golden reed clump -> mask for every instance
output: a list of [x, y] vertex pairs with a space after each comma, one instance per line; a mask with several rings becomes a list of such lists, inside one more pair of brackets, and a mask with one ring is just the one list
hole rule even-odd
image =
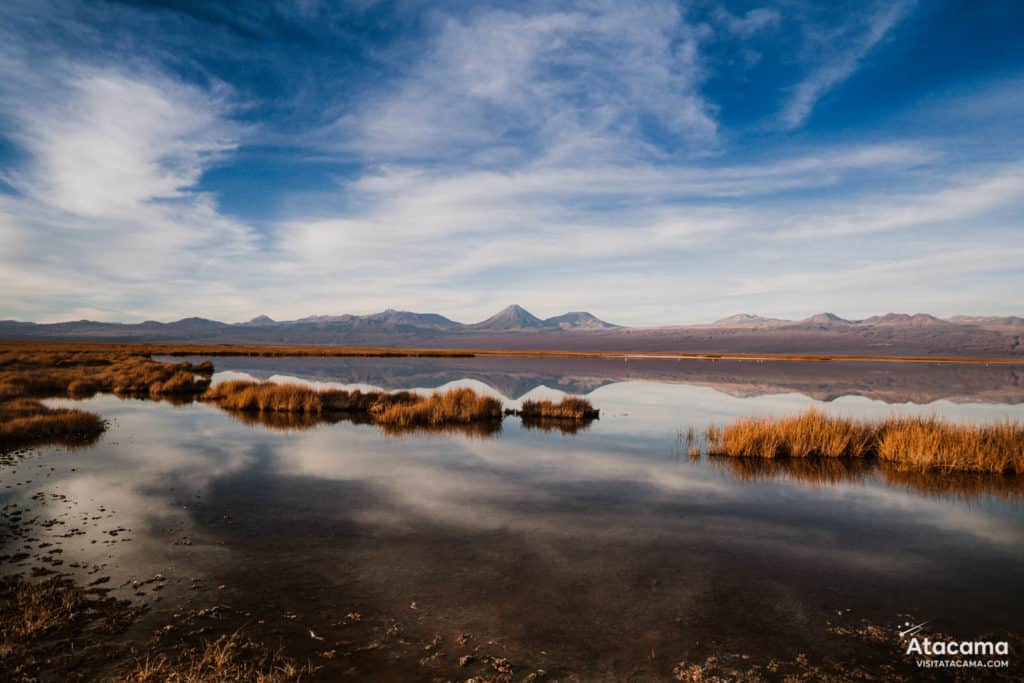
[[709, 433], [709, 453], [717, 455], [746, 456], [766, 458], [819, 456], [826, 457], [865, 457], [872, 445], [873, 427], [867, 423], [846, 419], [832, 418], [818, 411], [810, 411], [800, 416], [777, 418], [742, 418], [725, 427]]
[[99, 392], [105, 392], [128, 397], [134, 396], [156, 398], [175, 396], [194, 396], [206, 390], [214, 366], [208, 361], [196, 364], [186, 362], [163, 363], [144, 356], [122, 353], [82, 352], [59, 352], [18, 350], [0, 353], [0, 400], [22, 397], [58, 397], [87, 398]]
[[320, 390], [302, 385], [267, 382], [233, 381], [214, 385], [202, 396], [203, 400], [210, 401], [227, 410], [254, 413], [289, 413], [318, 416], [345, 415], [383, 426], [399, 428], [436, 427], [485, 423], [501, 423], [501, 403], [495, 399], [479, 395], [469, 389], [454, 389], [444, 393], [436, 393], [425, 397], [408, 392], [389, 393], [334, 390]]
[[230, 381], [211, 386], [203, 395], [203, 400], [210, 401], [227, 410], [250, 412], [276, 412], [318, 415], [323, 412], [326, 392], [321, 392], [314, 389], [295, 384], [278, 384], [270, 382]]
[[105, 429], [105, 423], [96, 415], [86, 411], [72, 409], [50, 408], [38, 401], [29, 399], [17, 399], [0, 403], [0, 452], [22, 447], [47, 443], [61, 443], [69, 445], [83, 445], [94, 441]]
[[974, 425], [948, 423], [933, 417], [891, 418], [881, 424], [878, 439], [877, 454], [880, 459], [893, 462], [902, 469], [919, 469], [953, 471], [982, 471], [1013, 474], [1024, 474], [1024, 423], [1006, 420], [991, 424]]
[[521, 408], [516, 411], [507, 411], [511, 414], [519, 415], [525, 419], [536, 419], [588, 421], [599, 418], [599, 411], [592, 406], [587, 400], [578, 397], [568, 396], [556, 403], [549, 400], [538, 401], [530, 400], [524, 401]]
[[371, 411], [375, 421], [379, 424], [400, 427], [431, 427], [458, 424], [500, 422], [502, 417], [501, 403], [492, 397], [482, 396], [467, 388], [456, 388], [443, 393], [437, 393], [411, 402], [401, 401], [396, 402], [385, 399], [378, 403]]
[[100, 392], [108, 392], [124, 397], [142, 397], [175, 400], [188, 400], [207, 389], [213, 370], [212, 363], [161, 363], [145, 356], [115, 352], [34, 350], [30, 348], [18, 347], [0, 354], [0, 451], [47, 443], [79, 444], [93, 441], [105, 428], [105, 423], [95, 414], [80, 410], [49, 408], [35, 399], [57, 397], [88, 398]]
[[707, 432], [708, 454], [738, 457], [778, 458], [835, 457], [876, 458], [894, 463], [898, 467], [911, 470], [966, 471], [1024, 475], [1024, 423], [1007, 421], [986, 425], [957, 424], [934, 417], [892, 417], [878, 422], [828, 416], [812, 409], [803, 415], [779, 418], [744, 418], [722, 428], [712, 427]]

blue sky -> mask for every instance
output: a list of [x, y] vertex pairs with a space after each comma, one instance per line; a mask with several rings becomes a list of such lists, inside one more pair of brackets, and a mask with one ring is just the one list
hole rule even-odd
[[798, 318], [826, 309], [853, 318], [886, 312], [1024, 314], [1024, 5], [1016, 2], [726, 2], [618, 1], [475, 3], [298, 0], [294, 2], [67, 2], [8, 0], [0, 5], [0, 284], [0, 319], [134, 321], [199, 315], [235, 322], [263, 313], [279, 319], [399, 307], [475, 321], [514, 301], [543, 316], [584, 308], [614, 322], [639, 325], [702, 322], [739, 312]]

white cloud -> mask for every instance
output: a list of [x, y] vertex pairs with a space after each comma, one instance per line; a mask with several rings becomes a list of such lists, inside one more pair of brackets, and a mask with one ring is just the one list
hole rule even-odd
[[1011, 166], [979, 178], [970, 178], [940, 189], [904, 195], [894, 198], [883, 195], [865, 199], [855, 199], [840, 211], [828, 208], [819, 209], [811, 215], [793, 216], [775, 235], [780, 238], [829, 239], [841, 236], [882, 232], [964, 220], [1004, 206], [1021, 203], [1024, 196], [1024, 166]]
[[225, 103], [205, 90], [156, 74], [129, 75], [110, 69], [67, 67], [58, 79], [37, 86], [31, 97], [11, 97], [17, 128], [13, 138], [33, 157], [29, 172], [13, 178], [14, 185], [27, 194], [69, 212], [88, 217], [108, 217], [134, 211], [144, 202], [183, 197], [196, 182], [211, 158], [234, 147], [237, 134], [224, 121]]
[[344, 218], [287, 221], [278, 226], [275, 239], [287, 258], [326, 273], [344, 267], [347, 273], [380, 273], [406, 261], [410, 264], [400, 269], [402, 278], [416, 277], [420, 282], [477, 274], [527, 263], [536, 268], [563, 265], [567, 260], [566, 245], [571, 245], [572, 261], [577, 264], [593, 263], [605, 268], [615, 259], [689, 250], [701, 243], [760, 222], [764, 214], [721, 202], [736, 197], [753, 197], [838, 183], [847, 174], [863, 169], [906, 168], [933, 158], [933, 153], [919, 147], [896, 144], [819, 150], [815, 154], [777, 161], [711, 169], [641, 165], [530, 164], [514, 172], [471, 171], [445, 173], [398, 166], [347, 184], [344, 191], [358, 198], [358, 208]]
[[675, 4], [661, 1], [630, 5], [605, 1], [567, 3], [564, 9], [544, 11], [480, 11], [467, 18], [446, 17], [428, 52], [394, 88], [359, 105], [332, 128], [332, 134], [343, 136], [343, 145], [377, 160], [419, 158], [472, 159], [479, 163], [516, 161], [542, 153], [549, 157], [631, 155], [647, 152], [638, 139], [643, 117], [650, 117], [677, 137], [703, 147], [714, 142], [717, 132], [712, 106], [698, 92], [703, 76], [698, 50], [701, 31], [687, 24]]
[[743, 16], [732, 15], [725, 7], [720, 7], [715, 11], [714, 16], [715, 21], [730, 33], [740, 37], [747, 38], [760, 31], [770, 27], [777, 26], [781, 20], [781, 14], [775, 8], [758, 8], [747, 11]]
[[141, 317], [157, 316], [173, 297], [165, 291], [214, 274], [232, 272], [232, 287], [242, 287], [247, 272], [238, 266], [240, 258], [257, 259], [255, 234], [249, 227], [219, 214], [213, 197], [194, 189], [202, 173], [219, 157], [237, 146], [240, 130], [229, 122], [229, 106], [220, 86], [202, 88], [153, 69], [43, 61], [30, 67], [14, 59], [7, 64], [9, 79], [0, 89], [10, 136], [27, 158], [4, 178], [18, 193], [0, 195], [0, 238], [7, 247], [0, 256], [0, 285], [19, 300], [20, 306], [41, 312], [33, 317], [46, 317], [51, 306], [63, 311], [108, 310], [104, 318], [123, 318], [131, 310]]
[[810, 75], [796, 86], [791, 97], [780, 114], [780, 123], [784, 129], [797, 129], [807, 120], [819, 99], [830, 90], [847, 79], [856, 72], [865, 58], [899, 21], [905, 17], [913, 7], [913, 0], [895, 0], [882, 4], [882, 9], [869, 17], [864, 28], [844, 50], [830, 43], [827, 47], [825, 60], [812, 71]]

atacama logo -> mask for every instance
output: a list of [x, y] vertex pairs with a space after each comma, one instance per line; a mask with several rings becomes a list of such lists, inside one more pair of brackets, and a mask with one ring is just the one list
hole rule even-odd
[[917, 656], [916, 665], [921, 668], [1005, 668], [1009, 666], [1009, 659], [996, 659], [996, 657], [1006, 657], [1009, 653], [1009, 641], [973, 640], [957, 640], [946, 637], [922, 637], [921, 631], [929, 622], [914, 624], [905, 621], [901, 628], [897, 629], [898, 638], [906, 644], [905, 654], [909, 656]]
[[985, 656], [1002, 655], [1009, 655], [1008, 641], [945, 641], [939, 640], [933, 641], [928, 638], [919, 639], [915, 637], [910, 640], [905, 654], [914, 654], [930, 656], [957, 656], [966, 655], [970, 656], [979, 655]]

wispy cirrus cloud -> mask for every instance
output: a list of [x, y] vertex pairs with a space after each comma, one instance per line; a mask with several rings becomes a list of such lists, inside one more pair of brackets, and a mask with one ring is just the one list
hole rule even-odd
[[953, 182], [947, 181], [944, 186], [893, 197], [886, 193], [879, 193], [866, 200], [860, 197], [843, 205], [834, 202], [832, 207], [816, 207], [811, 216], [799, 215], [785, 222], [783, 228], [776, 233], [776, 237], [790, 239], [819, 239], [826, 240], [847, 235], [860, 235], [962, 221], [1003, 207], [1024, 205], [1024, 165], [1017, 163], [980, 175], [973, 175]]
[[203, 171], [217, 155], [237, 147], [238, 131], [226, 118], [227, 103], [216, 94], [154, 72], [130, 75], [116, 68], [84, 67], [60, 64], [43, 80], [34, 75], [30, 83], [7, 96], [14, 127], [11, 137], [29, 154], [31, 161], [22, 171], [7, 178], [23, 194], [81, 216], [108, 217], [137, 209], [145, 202], [185, 198], [194, 187]]
[[633, 156], [651, 151], [644, 127], [653, 123], [689, 145], [704, 147], [714, 144], [718, 130], [713, 107], [699, 92], [704, 73], [698, 46], [707, 28], [688, 23], [680, 5], [662, 0], [640, 4], [603, 1], [567, 2], [556, 6], [525, 4], [513, 11], [501, 9], [480, 10], [467, 17], [449, 15], [438, 19], [437, 35], [430, 39], [426, 55], [402, 78], [341, 117], [331, 130], [342, 138], [342, 145], [365, 155], [369, 160], [426, 159], [505, 165], [536, 157]]
[[842, 47], [842, 35], [829, 35], [823, 61], [812, 70], [809, 76], [796, 85], [791, 96], [779, 114], [779, 123], [783, 129], [791, 130], [800, 127], [808, 119], [820, 98], [854, 74], [868, 55], [900, 21], [904, 19], [913, 9], [915, 0], [893, 0], [882, 4], [878, 10], [855, 23], [860, 25], [844, 27], [840, 34], [853, 34], [846, 39], [847, 45]]

